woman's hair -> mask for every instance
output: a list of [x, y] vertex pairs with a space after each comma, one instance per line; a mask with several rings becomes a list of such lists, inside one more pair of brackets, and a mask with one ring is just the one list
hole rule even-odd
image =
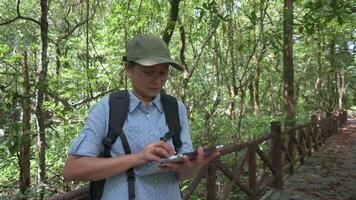
[[133, 66], [137, 63], [133, 61], [129, 61], [125, 63], [127, 63], [127, 68], [130, 68], [128, 69], [133, 68]]

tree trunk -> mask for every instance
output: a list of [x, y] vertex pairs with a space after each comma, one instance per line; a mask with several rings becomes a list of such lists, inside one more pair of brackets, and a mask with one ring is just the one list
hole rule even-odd
[[[259, 94], [259, 83], [260, 79], [261, 67], [259, 63], [259, 59], [257, 53], [254, 54], [254, 58], [256, 65], [255, 73], [254, 75], [253, 84], [252, 88], [253, 88], [252, 92], [253, 98], [253, 105], [255, 113], [255, 115], [259, 115], [260, 111]], [[257, 25], [253, 24], [253, 41], [256, 43], [258, 43], [260, 38], [256, 35], [257, 29], [256, 31], [256, 26]], [[263, 20], [263, 1], [260, 1], [260, 19]], [[261, 21], [260, 24], [260, 33], [264, 32], [263, 31], [263, 21]], [[254, 0], [252, 4], [256, 6], [256, 2]], [[262, 55], [262, 50], [261, 53]]]
[[27, 48], [26, 50], [25, 48], [23, 56], [24, 60], [23, 71], [23, 79], [24, 77], [23, 88], [24, 91], [23, 95], [24, 97], [22, 102], [23, 116], [22, 123], [23, 121], [22, 130], [23, 128], [22, 139], [23, 143], [20, 144], [20, 148], [19, 165], [20, 171], [19, 184], [20, 192], [25, 193], [30, 186], [30, 152], [31, 140], [31, 136], [30, 127], [31, 129], [30, 120], [30, 114], [31, 110], [30, 105], [30, 91], [29, 72]]
[[[44, 99], [45, 92], [47, 87], [46, 82], [47, 70], [48, 64], [47, 59], [48, 37], [48, 0], [41, 0], [40, 3], [41, 8], [40, 33], [41, 51], [40, 64], [37, 69], [36, 86], [36, 101], [35, 110], [36, 118], [38, 133], [37, 141], [38, 155], [38, 183], [41, 188], [46, 181], [46, 176], [45, 155], [45, 143], [46, 145], [45, 136], [45, 132], [44, 113], [42, 107]], [[43, 193], [41, 193], [40, 197], [43, 198]]]
[[174, 31], [176, 22], [178, 18], [179, 10], [179, 4], [180, 0], [171, 0], [170, 3], [171, 6], [170, 11], [170, 17], [168, 20], [167, 25], [163, 33], [162, 39], [165, 41], [167, 45], [169, 44]]
[[338, 94], [338, 108], [339, 110], [343, 110], [344, 99], [345, 89], [346, 89], [344, 75], [341, 70], [338, 70], [337, 73], [337, 78]]
[[254, 84], [252, 79], [248, 86], [249, 94], [250, 97], [249, 102], [251, 108], [255, 107], [254, 106], [254, 88], [253, 86]]
[[237, 95], [238, 91], [237, 86], [236, 67], [237, 63], [236, 65], [237, 56], [235, 55], [233, 39], [234, 39], [235, 27], [233, 23], [233, 21], [232, 21], [228, 23], [228, 30], [226, 34], [227, 34], [227, 42], [230, 48], [229, 47], [228, 55], [230, 59], [231, 63], [231, 86], [229, 83], [230, 97], [231, 100], [230, 105], [230, 113], [231, 120], [235, 120], [237, 116], [236, 113], [236, 103], [235, 98]]
[[261, 70], [261, 66], [257, 63], [255, 75], [254, 80], [254, 88], [253, 92], [254, 102], [254, 106], [255, 114], [258, 115], [259, 115], [260, 111], [260, 107], [259, 94], [259, 85]]
[[336, 107], [338, 96], [337, 85], [338, 79], [337, 74], [336, 57], [336, 50], [335, 37], [333, 36], [331, 40], [329, 45], [330, 57], [330, 67], [332, 76], [329, 76], [328, 87], [329, 91], [328, 89], [329, 97], [328, 102], [330, 102], [329, 106], [327, 109], [327, 111], [331, 111]]
[[88, 96], [91, 98], [93, 97], [93, 92], [91, 82], [90, 65], [89, 45], [89, 7], [90, 9], [89, 2], [90, 4], [89, 0], [87, 0], [86, 3], [86, 30], [85, 28], [86, 34], [86, 63], [85, 67], [86, 71], [87, 87]]
[[283, 53], [284, 77], [283, 75], [284, 81], [284, 100], [285, 122], [285, 126], [290, 127], [294, 125], [295, 112], [294, 89], [294, 79], [293, 56], [293, 0], [284, 0], [284, 20], [283, 49]]
[[[321, 93], [323, 81], [322, 76], [322, 48], [320, 35], [317, 40], [317, 62], [318, 76], [315, 83], [315, 97], [317, 110], [322, 110], [323, 106], [322, 91]], [[320, 30], [316, 33], [320, 34]]]
[[61, 51], [59, 45], [60, 44], [56, 44], [55, 46], [56, 52], [55, 59], [56, 57], [56, 75], [59, 76], [60, 74], [61, 64], [60, 60], [61, 56]]

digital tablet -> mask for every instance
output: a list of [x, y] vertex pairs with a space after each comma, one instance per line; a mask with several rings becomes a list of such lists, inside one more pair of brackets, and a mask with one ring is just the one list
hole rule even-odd
[[[182, 162], [182, 158], [183, 156], [187, 156], [190, 160], [195, 159], [197, 156], [197, 152], [195, 149], [195, 151], [187, 153], [179, 154], [169, 157], [160, 161], [160, 164], [163, 164], [171, 162]], [[221, 150], [224, 146], [222, 145], [219, 145], [211, 147], [207, 148], [204, 148], [204, 156], [206, 156], [213, 152]]]

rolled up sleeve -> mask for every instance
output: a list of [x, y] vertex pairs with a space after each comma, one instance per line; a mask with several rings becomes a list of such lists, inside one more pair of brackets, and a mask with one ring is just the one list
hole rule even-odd
[[109, 113], [108, 96], [106, 96], [94, 106], [88, 115], [86, 122], [80, 133], [76, 139], [71, 143], [69, 150], [69, 155], [88, 156], [95, 157], [99, 156], [103, 149], [102, 140], [106, 135], [108, 131], [109, 117]]

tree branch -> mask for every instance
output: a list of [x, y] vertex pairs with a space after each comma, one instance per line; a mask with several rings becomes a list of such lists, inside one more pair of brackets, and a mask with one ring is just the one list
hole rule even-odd
[[21, 19], [31, 21], [39, 25], [40, 25], [40, 22], [32, 18], [28, 17], [21, 16], [20, 11], [20, 0], [17, 1], [16, 13], [17, 11], [17, 16], [14, 18], [0, 23], [0, 26], [9, 24], [16, 21], [16, 20]]
[[6, 25], [11, 23], [17, 20], [18, 18], [19, 20], [19, 16], [16, 17], [10, 20], [3, 22], [0, 23], [0, 26]]
[[70, 29], [69, 30], [69, 25], [70, 25], [67, 19], [65, 17], [65, 21], [68, 25], [68, 27], [69, 31], [66, 33], [60, 36], [55, 42], [56, 45], [57, 43], [57, 45], [63, 40], [68, 38], [75, 30], [89, 21], [94, 18], [94, 17], [96, 13], [96, 9], [98, 5], [98, 2], [94, 8], [94, 11], [93, 12], [89, 18], [84, 20], [80, 22]]
[[186, 44], [186, 36], [184, 26], [182, 23], [179, 28], [180, 32], [181, 45], [180, 52], [180, 60], [185, 71], [188, 71], [188, 67], [187, 66], [185, 54]]
[[57, 101], [62, 103], [64, 106], [64, 110], [67, 111], [68, 111], [72, 109], [72, 105], [69, 104], [69, 99], [67, 98], [60, 97], [57, 93], [52, 91], [48, 88], [47, 89], [46, 94], [48, 95]]
[[212, 37], [215, 33], [220, 23], [220, 19], [219, 21], [218, 17], [215, 17], [212, 22], [212, 25], [211, 30], [208, 35], [203, 44], [201, 47], [201, 49], [196, 58], [194, 61], [194, 63], [189, 73], [187, 79], [186, 77], [186, 81], [187, 83], [192, 76], [197, 67], [200, 60], [202, 54], [205, 48], [205, 47], [208, 43]]
[[76, 103], [72, 104], [72, 106], [76, 108], [77, 107], [89, 102], [92, 100], [96, 99], [103, 96], [116, 90], [117, 89], [112, 89], [107, 91], [106, 91], [98, 93], [99, 94], [94, 95], [91, 97], [89, 97], [89, 96], [84, 99], [81, 100]]
[[55, 92], [51, 91], [52, 90], [47, 89], [46, 94], [47, 94], [52, 98], [59, 102], [61, 102], [64, 106], [64, 111], [68, 111], [78, 107], [93, 100], [103, 96], [114, 91], [116, 91], [116, 89], [113, 89], [101, 92], [97, 94], [90, 97], [89, 96], [77, 102], [72, 104], [70, 103], [68, 98], [66, 98], [62, 97]]

